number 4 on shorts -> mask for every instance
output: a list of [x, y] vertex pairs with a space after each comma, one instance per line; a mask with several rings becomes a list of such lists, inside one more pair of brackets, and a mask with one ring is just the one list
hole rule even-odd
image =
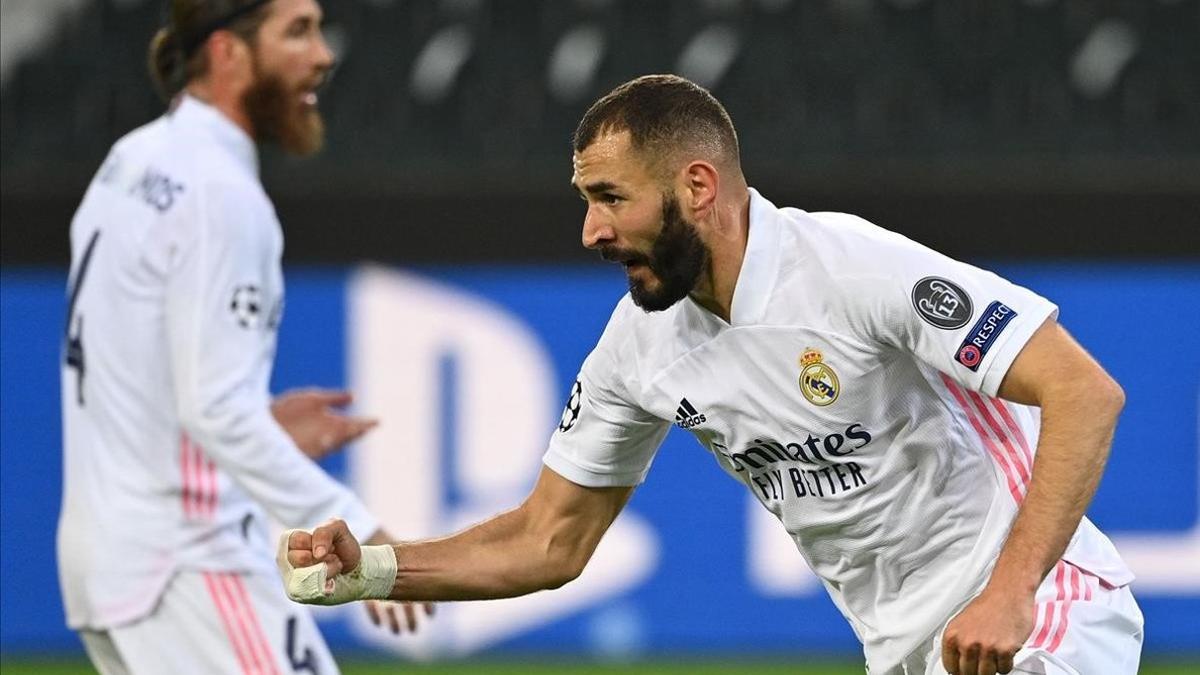
[[296, 673], [307, 672], [313, 675], [319, 675], [312, 649], [305, 647], [301, 654], [297, 654], [297, 617], [293, 615], [288, 617], [286, 629], [286, 653], [291, 666]]

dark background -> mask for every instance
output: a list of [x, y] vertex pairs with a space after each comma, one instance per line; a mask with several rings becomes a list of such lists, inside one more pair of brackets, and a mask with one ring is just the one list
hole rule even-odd
[[[323, 155], [300, 162], [266, 151], [262, 175], [287, 231], [287, 262], [337, 263], [368, 259], [400, 263], [555, 262], [593, 259], [578, 243], [583, 209], [570, 187], [570, 134], [589, 102], [628, 78], [650, 72], [683, 72], [710, 86], [735, 118], [749, 181], [778, 205], [853, 212], [958, 257], [970, 259], [1159, 259], [1200, 258], [1200, 3], [1190, 0], [743, 0], [378, 0], [327, 2], [328, 32], [342, 63], [322, 102], [330, 133]], [[57, 15], [38, 47], [7, 64], [2, 91], [0, 261], [65, 264], [67, 223], [88, 181], [114, 139], [163, 112], [144, 68], [146, 44], [162, 16], [162, 3], [146, 0], [75, 2], [71, 10], [53, 10], [48, 0], [43, 11]], [[600, 37], [590, 53], [597, 65], [564, 93], [549, 75], [561, 44], [574, 30]], [[419, 89], [418, 64], [447, 35], [468, 43], [460, 65], [434, 95]], [[705, 72], [682, 57], [692, 43], [700, 56], [724, 52], [728, 66]], [[700, 38], [713, 32], [735, 47], [727, 53]], [[6, 38], [22, 28], [6, 10]]]

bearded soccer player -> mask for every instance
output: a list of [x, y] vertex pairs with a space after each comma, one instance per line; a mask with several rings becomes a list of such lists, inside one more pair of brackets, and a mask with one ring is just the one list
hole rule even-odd
[[[288, 526], [313, 526], [339, 513], [357, 536], [386, 540], [377, 522], [360, 501], [313, 462], [366, 432], [376, 422], [337, 412], [351, 397], [342, 391], [306, 390], [271, 400], [268, 386], [283, 298], [281, 227], [259, 180], [256, 142], [273, 141], [292, 154], [307, 156], [321, 147], [323, 132], [316, 94], [334, 60], [321, 35], [321, 8], [312, 0], [173, 0], [168, 23], [151, 42], [151, 74], [172, 108], [166, 115], [118, 140], [93, 180], [71, 225], [72, 264], [62, 389], [65, 448], [64, 498], [58, 534], [59, 571], [68, 623], [79, 632], [89, 656], [102, 674], [337, 672], [337, 668], [310, 615], [286, 599], [275, 573], [266, 528], [266, 512]], [[400, 631], [395, 606], [369, 606], [371, 617]], [[416, 619], [407, 606], [409, 629]]]
[[656, 450], [672, 423], [690, 431], [721, 468], [741, 483], [778, 518], [863, 643], [870, 674], [1133, 674], [1140, 659], [1143, 618], [1128, 588], [1133, 577], [1108, 538], [1084, 517], [1104, 467], [1124, 392], [1057, 322], [1056, 305], [991, 273], [951, 259], [852, 215], [779, 208], [744, 182], [734, 128], [725, 110], [707, 91], [677, 76], [647, 76], [624, 84], [591, 106], [575, 134], [573, 184], [587, 203], [582, 244], [626, 268], [630, 287], [582, 369], [532, 495], [515, 509], [453, 536], [434, 541], [360, 547], [341, 520], [281, 539], [279, 562], [292, 598], [325, 605], [360, 598], [431, 600], [505, 597], [559, 586], [577, 577], [612, 521], [648, 472]]

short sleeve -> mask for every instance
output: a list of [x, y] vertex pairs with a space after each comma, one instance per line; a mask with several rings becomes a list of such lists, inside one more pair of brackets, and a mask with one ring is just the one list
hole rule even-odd
[[843, 286], [846, 292], [844, 303], [855, 331], [865, 339], [889, 345], [912, 355], [917, 360], [948, 375], [967, 388], [995, 397], [1006, 373], [1035, 331], [1048, 319], [1057, 318], [1058, 307], [1041, 296], [988, 271], [957, 261], [894, 233], [888, 232], [852, 216], [835, 214], [860, 235], [853, 238], [857, 269]]
[[620, 343], [625, 341], [619, 320], [613, 318], [597, 346], [585, 361], [572, 388], [558, 427], [553, 435], [543, 460], [545, 465], [568, 480], [586, 487], [635, 486], [644, 480], [659, 446], [670, 428], [670, 424], [644, 411], [629, 394], [636, 370], [626, 357], [622, 357]]

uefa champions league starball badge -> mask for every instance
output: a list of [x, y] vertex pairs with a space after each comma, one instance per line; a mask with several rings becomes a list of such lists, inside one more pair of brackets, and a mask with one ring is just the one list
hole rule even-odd
[[799, 380], [799, 386], [804, 397], [812, 404], [823, 407], [831, 404], [837, 399], [840, 392], [840, 384], [836, 374], [823, 360], [823, 356], [819, 350], [810, 347], [803, 352], [799, 360], [801, 370]]
[[570, 396], [562, 414], [559, 427], [559, 431], [564, 432], [570, 431], [575, 425], [579, 417], [582, 403], [582, 389], [581, 382], [577, 379], [572, 388]]

